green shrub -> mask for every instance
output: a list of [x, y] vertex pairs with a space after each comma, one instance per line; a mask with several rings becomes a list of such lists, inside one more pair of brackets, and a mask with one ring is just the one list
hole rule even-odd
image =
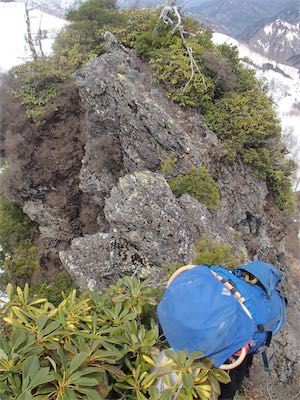
[[162, 160], [161, 167], [160, 171], [162, 175], [167, 176], [171, 174], [172, 174], [173, 171], [176, 164], [176, 157], [175, 153], [173, 153], [167, 156]]
[[295, 163], [292, 161], [288, 161], [286, 165], [280, 166], [271, 170], [267, 176], [267, 178], [269, 185], [275, 193], [276, 203], [280, 209], [285, 210], [288, 215], [292, 215], [295, 209], [296, 203], [296, 194], [291, 186], [290, 171], [295, 169]]
[[189, 194], [197, 200], [205, 204], [208, 209], [211, 210], [218, 208], [220, 205], [220, 198], [219, 193], [216, 182], [209, 176], [207, 169], [203, 166], [199, 168], [192, 167], [186, 175], [179, 175], [174, 178], [171, 178], [168, 182], [170, 187], [176, 196], [180, 196], [185, 193]]
[[18, 66], [13, 69], [13, 72], [17, 79], [19, 85], [14, 94], [25, 108], [29, 118], [35, 119], [45, 111], [45, 107], [51, 99], [56, 98], [58, 94], [58, 86], [63, 80], [63, 75], [61, 70], [57, 68], [55, 61], [51, 58], [39, 58]]
[[45, 282], [34, 285], [33, 290], [32, 290], [35, 296], [43, 298], [47, 298], [49, 302], [56, 306], [63, 300], [63, 295], [68, 293], [72, 290], [76, 288], [70, 276], [67, 271], [63, 271], [58, 273], [54, 277], [55, 281], [49, 282]]
[[[0, 287], [4, 287], [10, 282], [23, 288], [26, 283], [34, 281], [33, 290], [34, 294], [43, 297], [47, 297], [51, 303], [56, 304], [62, 301], [62, 292], [68, 293], [74, 286], [70, 277], [67, 271], [59, 272], [55, 277], [55, 283], [51, 283], [44, 277], [40, 268], [40, 260], [36, 246], [34, 244], [34, 240], [38, 233], [37, 224], [33, 223], [22, 211], [18, 206], [2, 196], [0, 196], [0, 260], [2, 268], [2, 272], [0, 275]], [[35, 272], [39, 272], [35, 277]]]
[[165, 271], [167, 279], [167, 280], [174, 274], [176, 270], [185, 265], [182, 263], [176, 262], [170, 265], [162, 265], [161, 268]]
[[74, 10], [70, 10], [67, 14], [67, 19], [70, 23], [69, 27], [67, 28], [69, 32], [73, 32], [79, 35], [81, 48], [85, 51], [94, 50], [99, 45], [99, 41], [103, 41], [101, 37], [99, 37], [98, 32], [104, 25], [108, 24], [113, 26], [121, 24], [122, 16], [117, 11], [117, 0], [87, 0], [81, 4], [79, 8]]
[[2, 174], [6, 172], [8, 168], [8, 164], [6, 160], [1, 157], [0, 158], [0, 174]]
[[236, 393], [236, 397], [235, 395], [234, 400], [246, 400], [245, 396], [243, 396], [243, 395], [238, 393], [237, 395]]
[[209, 105], [204, 116], [204, 120], [207, 124], [218, 136], [225, 145], [227, 151], [227, 161], [233, 161], [238, 157], [242, 157], [243, 161], [252, 167], [254, 175], [262, 179], [266, 180], [269, 188], [275, 196], [276, 202], [280, 209], [290, 212], [293, 208], [294, 203], [291, 182], [295, 165], [292, 161], [285, 160], [285, 156], [287, 152], [281, 141], [281, 128], [274, 110], [273, 111], [272, 102], [261, 89], [254, 89], [250, 91], [230, 93], [216, 102]]
[[[81, 48], [76, 43], [68, 48], [68, 55], [63, 51], [56, 56], [48, 58], [39, 58], [25, 63], [13, 68], [13, 72], [18, 82], [18, 86], [14, 93], [15, 97], [19, 99], [26, 111], [27, 116], [36, 122], [40, 122], [40, 118], [45, 112], [47, 105], [49, 110], [56, 110], [55, 100], [62, 91], [63, 87], [70, 78], [71, 74], [83, 64], [95, 56], [94, 52], [86, 54], [81, 52]], [[56, 50], [61, 49], [61, 42], [56, 43]], [[76, 36], [71, 39], [75, 41]], [[65, 34], [63, 31], [61, 37]]]
[[12, 282], [16, 285], [24, 286], [25, 282], [30, 282], [33, 274], [39, 267], [39, 257], [34, 243], [34, 239], [37, 233], [37, 225], [28, 218], [17, 205], [4, 197], [0, 196], [0, 260], [3, 270], [0, 276], [0, 286], [5, 286], [8, 282]]
[[6, 253], [10, 253], [16, 247], [21, 244], [26, 244], [30, 245], [37, 231], [37, 225], [32, 222], [22, 211], [21, 208], [6, 198], [0, 195], [0, 241], [2, 249], [1, 251], [2, 255], [2, 260]]
[[35, 271], [39, 269], [39, 257], [36, 250], [35, 246], [29, 245], [20, 244], [12, 250], [12, 253], [6, 255], [3, 264], [3, 272], [0, 276], [0, 281], [2, 286], [7, 284], [8, 282], [12, 282], [13, 284], [23, 286], [31, 280], [32, 275]]
[[232, 252], [232, 249], [230, 245], [215, 242], [206, 235], [204, 235], [196, 248], [195, 253], [195, 257], [192, 263], [195, 264], [221, 265], [226, 267], [231, 268], [235, 267], [241, 263], [243, 256], [241, 253], [241, 258], [236, 257]]
[[[224, 372], [213, 368], [211, 363], [199, 353], [192, 353], [188, 356], [182, 351], [178, 353], [166, 349], [166, 354], [170, 359], [167, 367], [157, 365], [156, 356], [167, 344], [160, 340], [158, 327], [152, 319], [150, 328], [142, 324], [144, 306], [155, 305], [156, 301], [152, 294], [152, 289], [147, 286], [147, 282], [140, 282], [135, 278], [127, 278], [112, 286], [102, 294], [92, 293], [78, 298], [74, 290], [56, 308], [45, 299], [30, 298], [28, 286], [23, 291], [18, 287], [16, 293], [10, 284], [7, 289], [9, 301], [0, 312], [2, 323], [2, 334], [0, 338], [0, 395], [3, 400], [17, 399], [22, 400], [36, 399], [41, 400], [73, 400], [134, 399], [171, 400], [175, 395], [182, 400], [196, 398], [217, 400], [220, 391], [219, 382], [227, 383], [230, 377]], [[171, 386], [167, 379], [167, 375], [173, 372], [179, 374], [179, 379]], [[160, 393], [156, 385], [157, 379], [163, 379], [166, 389]]]
[[[147, 37], [149, 35], [152, 39], [152, 34], [156, 27], [160, 12], [159, 9], [144, 8], [146, 9], [126, 9], [118, 12], [122, 19], [116, 24], [107, 24], [98, 30], [98, 37], [102, 38], [104, 31], [111, 31], [126, 47], [135, 48], [140, 55], [145, 57], [149, 56], [155, 47], [149, 45]], [[162, 38], [166, 43], [168, 39], [164, 35]], [[145, 39], [141, 40], [141, 39], [145, 33]], [[157, 38], [153, 40], [157, 42]]]
[[260, 149], [262, 146], [267, 150], [268, 139], [280, 137], [280, 126], [276, 117], [276, 113], [272, 108], [271, 100], [261, 91], [254, 90], [250, 92], [237, 92], [231, 93], [225, 96], [220, 100], [209, 106], [205, 115], [204, 120], [208, 125], [218, 136], [222, 140], [230, 143], [231, 147], [235, 149], [237, 153], [243, 153], [244, 149], [252, 148], [256, 148]]

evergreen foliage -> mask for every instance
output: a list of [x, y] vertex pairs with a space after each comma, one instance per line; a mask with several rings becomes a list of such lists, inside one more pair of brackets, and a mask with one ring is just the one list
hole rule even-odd
[[78, 36], [81, 47], [86, 51], [92, 50], [94, 51], [102, 40], [101, 36], [99, 36], [99, 30], [105, 25], [110, 25], [115, 26], [119, 24], [122, 18], [121, 14], [117, 12], [117, 0], [89, 0], [82, 3], [78, 9], [70, 10], [67, 14], [67, 20], [71, 22], [70, 28], [68, 29], [70, 33], [75, 32]]
[[9, 281], [17, 285], [24, 286], [26, 282], [30, 281], [32, 275], [39, 267], [39, 258], [35, 247], [33, 241], [37, 231], [37, 226], [28, 217], [24, 215], [22, 211], [18, 206], [2, 196], [0, 196], [0, 241], [1, 245], [0, 252], [0, 259], [2, 270], [0, 277], [0, 286], [5, 286]]
[[33, 243], [34, 236], [36, 236], [37, 228], [28, 217], [24, 215], [22, 211], [18, 206], [2, 196], [0, 196], [0, 241], [1, 245], [0, 252], [0, 260], [3, 271], [0, 276], [0, 283], [5, 285], [9, 282], [13, 282], [14, 284], [23, 285], [28, 281], [32, 274], [38, 267], [39, 261], [35, 247]]
[[179, 175], [174, 178], [168, 180], [169, 185], [173, 192], [176, 196], [180, 196], [185, 193], [190, 195], [197, 200], [205, 204], [208, 209], [211, 210], [218, 208], [220, 205], [220, 197], [216, 182], [209, 176], [207, 169], [203, 165], [199, 168], [192, 167], [187, 174], [183, 175]]
[[35, 296], [42, 298], [47, 298], [47, 300], [55, 306], [58, 306], [59, 302], [63, 301], [64, 295], [66, 295], [73, 289], [75, 289], [75, 286], [68, 272], [67, 271], [63, 271], [58, 273], [53, 277], [54, 281], [50, 282], [46, 282], [38, 283], [33, 286], [32, 291]]
[[18, 206], [6, 198], [0, 195], [0, 241], [2, 249], [1, 250], [1, 258], [2, 262], [6, 253], [11, 253], [13, 249], [21, 244], [24, 245], [31, 245], [37, 229], [36, 225], [26, 216]]
[[[188, 355], [183, 351], [178, 353], [166, 349], [166, 354], [169, 358], [168, 366], [158, 366], [156, 355], [168, 345], [160, 339], [158, 327], [152, 319], [148, 327], [143, 324], [145, 308], [156, 304], [152, 289], [148, 287], [147, 282], [141, 282], [134, 278], [127, 277], [106, 290], [103, 294], [90, 293], [78, 298], [74, 289], [56, 308], [45, 299], [30, 297], [29, 289], [26, 285], [23, 291], [19, 288], [15, 291], [10, 284], [7, 288], [9, 302], [0, 310], [1, 324], [0, 351], [0, 397], [4, 400], [16, 399], [21, 400], [101, 400], [106, 399], [171, 400], [176, 395], [178, 399], [187, 400], [199, 397], [204, 400], [217, 400], [220, 393], [220, 382], [227, 383], [229, 379], [227, 373], [213, 368], [212, 363], [199, 353], [192, 353]], [[179, 376], [175, 383], [171, 384], [167, 375], [174, 372]], [[156, 384], [160, 378], [164, 384], [164, 392], [159, 392]]]
[[20, 244], [13, 248], [11, 253], [6, 255], [3, 264], [3, 272], [0, 276], [0, 282], [5, 285], [8, 282], [19, 285], [23, 287], [31, 278], [34, 272], [39, 269], [39, 257], [37, 253], [36, 247], [33, 245]]
[[166, 177], [172, 174], [175, 166], [176, 164], [176, 160], [175, 153], [172, 153], [164, 158], [161, 164], [161, 166], [160, 173]]
[[[33, 281], [34, 272], [40, 272], [40, 260], [37, 249], [34, 243], [35, 238], [37, 235], [37, 225], [30, 220], [22, 211], [18, 206], [3, 196], [0, 196], [0, 261], [2, 269], [0, 276], [0, 287], [4, 287], [9, 283], [23, 287], [27, 283]], [[55, 283], [48, 282], [39, 274], [39, 278], [34, 278], [33, 292], [38, 295], [47, 297], [55, 305], [62, 301], [62, 292], [69, 292], [74, 286], [68, 273], [65, 271], [58, 273], [55, 277]]]
[[214, 242], [210, 237], [204, 234], [201, 240], [196, 248], [195, 253], [195, 257], [193, 260], [193, 264], [200, 264], [217, 265], [224, 266], [229, 268], [233, 268], [239, 265], [243, 261], [243, 255], [239, 258], [233, 255], [231, 246], [226, 244]]
[[64, 77], [63, 70], [60, 70], [53, 59], [49, 58], [39, 58], [21, 65], [14, 68], [13, 71], [18, 81], [19, 85], [15, 92], [15, 96], [20, 99], [21, 104], [25, 107], [28, 117], [35, 120], [39, 116], [44, 113], [46, 106], [50, 100], [56, 98], [59, 92], [59, 84], [63, 83]]

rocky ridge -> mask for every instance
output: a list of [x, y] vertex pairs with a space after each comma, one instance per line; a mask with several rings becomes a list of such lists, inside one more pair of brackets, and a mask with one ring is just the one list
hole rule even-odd
[[[191, 261], [195, 247], [204, 233], [209, 232], [214, 240], [231, 244], [238, 255], [242, 250], [247, 257], [256, 254], [268, 260], [282, 255], [285, 232], [280, 213], [272, 204], [272, 199], [263, 180], [255, 178], [248, 167], [239, 162], [228, 166], [221, 161], [224, 151], [215, 134], [203, 124], [196, 111], [182, 109], [169, 100], [149, 67], [139, 60], [135, 53], [119, 44], [111, 34], [106, 34], [107, 52], [77, 71], [74, 77], [76, 86], [72, 85], [62, 94], [56, 111], [48, 111], [42, 124], [32, 124], [25, 116], [16, 100], [6, 93], [7, 102], [3, 106], [1, 151], [11, 166], [5, 178], [9, 196], [19, 203], [27, 215], [39, 224], [43, 245], [54, 256], [59, 254], [63, 262], [80, 285], [100, 287], [125, 273], [158, 274], [160, 265]], [[204, 165], [217, 182], [220, 193], [221, 207], [214, 212], [209, 212], [204, 205], [187, 195], [176, 199], [160, 171], [163, 160], [175, 156], [173, 175], [186, 173], [191, 167]], [[98, 238], [103, 255], [100, 262], [96, 243]], [[84, 254], [78, 254], [82, 239]], [[15, 121], [16, 112], [21, 117]], [[94, 262], [86, 262], [86, 257]]]
[[[86, 65], [74, 75], [74, 83], [62, 94], [57, 110], [46, 113], [44, 124], [35, 125], [24, 117], [20, 106], [8, 93], [3, 108], [0, 150], [11, 166], [6, 177], [7, 194], [21, 205], [25, 213], [40, 226], [44, 269], [59, 264], [58, 256], [80, 287], [102, 288], [126, 273], [151, 278], [154, 283], [163, 283], [165, 278], [161, 266], [176, 262], [191, 263], [195, 247], [205, 233], [215, 241], [230, 244], [238, 257], [242, 252], [249, 258], [256, 254], [266, 260], [278, 260], [284, 253], [285, 230], [280, 212], [272, 204], [272, 196], [268, 192], [265, 182], [254, 177], [248, 167], [238, 162], [228, 166], [221, 161], [224, 151], [215, 134], [208, 129], [195, 111], [181, 109], [169, 100], [150, 69], [133, 52], [120, 45], [112, 35], [106, 33], [107, 52]], [[175, 197], [161, 171], [162, 161], [171, 156], [176, 158], [173, 175], [187, 172], [191, 167], [204, 165], [217, 182], [220, 193], [221, 207], [212, 213], [202, 204], [186, 194], [179, 198]], [[295, 366], [295, 348], [285, 356], [279, 376], [285, 383], [294, 375], [289, 365]], [[295, 331], [289, 333], [296, 343]], [[16, 121], [13, 115], [21, 115]], [[291, 309], [295, 312], [296, 302]]]
[[[188, 262], [192, 260], [194, 248], [203, 233], [210, 231], [217, 240], [224, 241], [224, 231], [228, 240], [237, 250], [264, 255], [276, 254], [270, 226], [265, 213], [268, 192], [264, 182], [257, 180], [242, 164], [229, 167], [222, 166], [219, 162], [223, 150], [216, 137], [200, 120], [194, 112], [184, 112], [167, 99], [159, 86], [150, 82], [154, 79], [151, 71], [130, 51], [119, 44], [108, 33], [106, 53], [80, 70], [75, 76], [82, 102], [87, 112], [85, 153], [80, 174], [80, 189], [102, 208], [98, 219], [106, 222], [104, 230], [99, 223], [100, 238], [106, 250], [103, 263], [95, 262], [97, 274], [84, 274], [85, 279], [92, 275], [94, 284], [99, 286], [124, 273], [140, 273], [144, 276], [149, 275], [160, 279], [160, 265], [181, 262]], [[164, 178], [159, 173], [162, 161], [171, 154], [176, 154], [176, 173], [183, 173], [193, 166], [205, 165], [218, 180], [221, 196], [221, 207], [213, 216], [204, 206], [188, 196], [176, 200]], [[75, 239], [70, 249], [60, 254], [63, 262], [76, 279], [76, 271], [83, 269], [81, 263], [76, 267], [74, 261], [85, 257], [78, 244], [81, 239]], [[276, 249], [281, 248], [278, 244], [284, 236], [281, 224], [276, 233]], [[86, 247], [88, 238], [84, 237], [83, 242]], [[216, 224], [213, 220], [218, 221], [218, 229], [213, 228]], [[90, 241], [96, 240], [94, 234]]]

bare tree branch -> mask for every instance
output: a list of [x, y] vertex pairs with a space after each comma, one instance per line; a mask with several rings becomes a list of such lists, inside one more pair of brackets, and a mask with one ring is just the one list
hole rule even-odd
[[178, 31], [180, 35], [183, 44], [186, 50], [190, 60], [191, 73], [190, 77], [187, 82], [183, 88], [183, 91], [185, 91], [193, 80], [195, 76], [195, 71], [198, 73], [202, 80], [202, 84], [205, 90], [207, 90], [207, 86], [205, 80], [205, 78], [202, 72], [200, 67], [194, 58], [192, 48], [188, 46], [185, 35], [194, 36], [196, 35], [185, 31], [182, 22], [182, 17], [174, 0], [165, 0], [158, 22], [155, 29], [156, 31], [161, 20], [167, 25], [175, 25], [170, 33], [173, 35]]
[[42, 40], [43, 36], [41, 27], [42, 17], [41, 15], [39, 26], [37, 37], [37, 40], [40, 51], [41, 56], [44, 57], [45, 57], [45, 56], [42, 45]]
[[31, 28], [31, 24], [30, 19], [28, 5], [26, 1], [25, 6], [25, 19], [27, 31], [26, 40], [29, 46], [30, 51], [34, 59], [37, 59], [38, 57], [35, 47], [32, 33]]

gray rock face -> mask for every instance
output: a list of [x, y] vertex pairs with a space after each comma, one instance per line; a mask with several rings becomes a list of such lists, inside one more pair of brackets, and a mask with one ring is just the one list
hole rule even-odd
[[198, 243], [203, 235], [207, 235], [214, 241], [218, 243], [225, 243], [230, 245], [234, 253], [238, 256], [243, 252], [246, 256], [248, 252], [241, 233], [230, 226], [220, 222], [218, 215], [214, 215], [210, 213], [206, 206], [200, 203], [190, 196], [186, 194], [179, 199], [179, 203], [187, 219], [189, 229], [190, 229], [194, 243]]
[[232, 166], [221, 166], [220, 177], [218, 181], [219, 187], [222, 194], [221, 201], [221, 206], [217, 212], [217, 217], [221, 223], [227, 223], [231, 226], [236, 226], [247, 219], [247, 214], [253, 216], [252, 221], [246, 229], [245, 227], [245, 233], [249, 233], [251, 231], [256, 231], [255, 222], [254, 220], [261, 217], [264, 212], [264, 208], [266, 204], [266, 198], [268, 191], [265, 182], [254, 177], [251, 173], [251, 169], [246, 167], [241, 163], [237, 163]]
[[176, 261], [187, 262], [193, 257], [194, 248], [184, 214], [175, 198], [166, 181], [161, 175], [148, 172], [138, 172], [131, 175], [127, 175], [119, 180], [118, 186], [112, 189], [111, 196], [107, 201], [105, 207], [105, 215], [113, 231], [129, 242], [135, 245], [139, 253], [144, 255], [150, 261], [155, 260], [157, 265], [168, 264]]
[[120, 178], [118, 185], [112, 189], [110, 197], [106, 200], [105, 209], [105, 214], [111, 228], [108, 234], [96, 234], [73, 240], [70, 251], [60, 253], [63, 263], [81, 286], [96, 287], [105, 286], [124, 274], [137, 274], [144, 277], [150, 277], [153, 282], [160, 282], [163, 276], [161, 265], [169, 265], [177, 261], [184, 263], [189, 262], [193, 258], [194, 246], [189, 227], [180, 207], [166, 181], [161, 175], [147, 171], [130, 174]]
[[[115, 278], [127, 273], [135, 273], [141, 275], [161, 276], [160, 265], [178, 262], [192, 262], [194, 249], [204, 233], [216, 241], [230, 244], [237, 255], [243, 252], [247, 255], [259, 254], [267, 259], [277, 252], [282, 226], [267, 215], [266, 210], [268, 192], [265, 183], [251, 175], [251, 171], [240, 163], [230, 166], [219, 163], [223, 150], [216, 137], [200, 120], [199, 114], [181, 109], [168, 100], [161, 87], [157, 84], [151, 70], [140, 61], [134, 52], [125, 48], [108, 31], [105, 35], [107, 42], [107, 52], [78, 71], [75, 76], [83, 106], [86, 111], [86, 137], [85, 152], [80, 173], [80, 188], [85, 194], [100, 206], [101, 210], [97, 218], [100, 235], [84, 236], [82, 250], [77, 245], [77, 238], [61, 257], [64, 263], [81, 285], [83, 270], [85, 282], [94, 281], [95, 286], [101, 287]], [[165, 179], [160, 174], [161, 163], [168, 157], [172, 157], [176, 161], [172, 175], [184, 173], [193, 166], [205, 165], [217, 181], [220, 192], [221, 208], [214, 213], [210, 213], [204, 205], [187, 195], [176, 200]], [[97, 239], [104, 255], [100, 260], [97, 251]], [[272, 223], [277, 229], [276, 234], [270, 235]], [[86, 253], [90, 261], [86, 263], [84, 254], [78, 253]], [[109, 235], [103, 239], [103, 232]]]
[[[70, 251], [64, 251], [60, 252], [60, 257], [63, 264], [69, 271], [72, 277], [73, 276], [80, 287], [92, 289], [96, 287], [99, 280], [104, 281], [113, 274], [110, 263], [108, 250], [109, 242], [108, 234], [97, 233], [97, 234], [77, 238], [72, 241]], [[85, 268], [81, 268], [84, 264]]]
[[268, 191], [265, 181], [254, 177], [249, 169], [239, 162], [231, 166], [222, 166], [218, 182], [221, 195], [221, 205], [219, 209], [216, 213], [216, 219], [219, 224], [225, 224], [239, 232], [250, 250], [250, 241], [251, 243], [252, 251], [263, 259], [268, 259], [270, 253], [275, 247], [279, 250], [280, 235], [273, 239], [270, 234], [269, 223], [272, 223], [273, 216], [271, 217], [266, 211]]
[[23, 212], [29, 216], [31, 220], [37, 222], [39, 226], [39, 229], [43, 236], [50, 239], [60, 239], [65, 240], [71, 237], [72, 235], [68, 228], [68, 224], [66, 220], [62, 218], [58, 210], [54, 207], [50, 207], [44, 204], [40, 199], [36, 201], [26, 201], [23, 208]]
[[105, 200], [110, 195], [110, 190], [118, 181], [119, 177], [132, 172], [145, 170], [156, 171], [160, 168], [161, 162], [166, 156], [174, 153], [178, 161], [178, 167], [184, 169], [189, 168], [193, 165], [207, 164], [218, 158], [221, 151], [216, 136], [201, 123], [197, 114], [184, 112], [167, 99], [160, 87], [152, 83], [154, 78], [150, 71], [139, 61], [134, 52], [125, 48], [111, 39], [111, 35], [105, 34], [108, 39], [107, 52], [97, 59], [89, 63], [76, 74], [76, 79], [80, 92], [81, 98], [87, 112], [87, 138], [81, 174], [81, 189], [92, 196], [97, 203], [103, 205]]

